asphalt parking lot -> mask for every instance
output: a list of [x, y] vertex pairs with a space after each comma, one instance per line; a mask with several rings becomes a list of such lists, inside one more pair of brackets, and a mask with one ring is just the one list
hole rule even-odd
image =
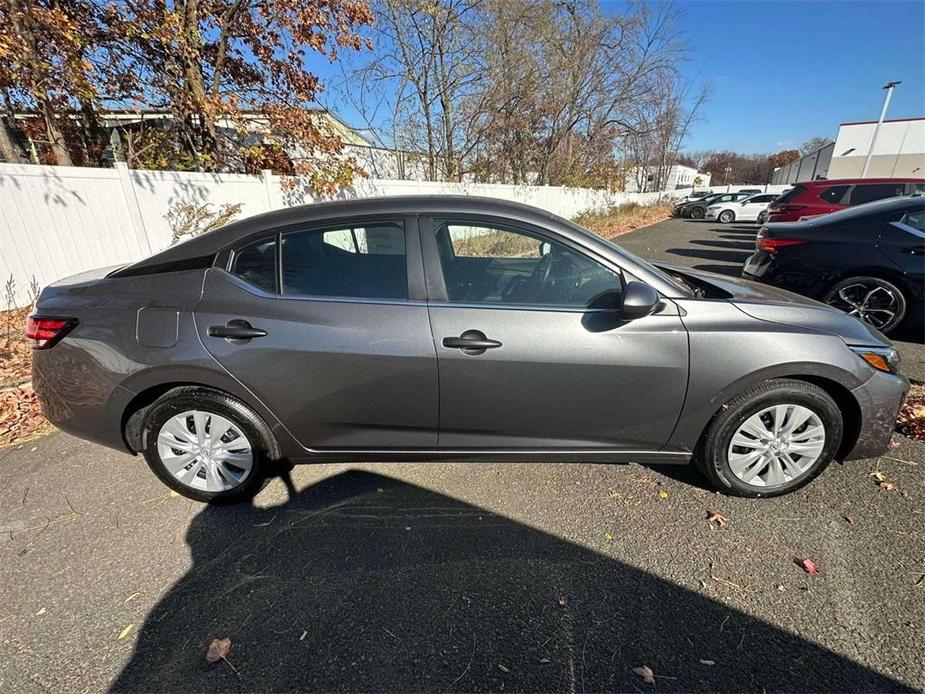
[[[713, 494], [690, 468], [561, 464], [444, 464], [332, 465], [304, 467], [273, 481], [250, 506], [210, 507], [170, 494], [139, 460], [58, 433], [24, 446], [0, 451], [0, 691], [277, 691], [281, 690], [476, 691], [524, 690], [561, 691], [911, 691], [925, 689], [922, 646], [925, 629], [925, 444], [897, 437], [899, 446], [881, 459], [833, 465], [809, 487], [781, 499], [743, 500]], [[729, 273], [748, 253], [756, 229], [672, 220], [620, 238], [620, 244], [642, 255]], [[215, 638], [231, 639], [226, 661], [206, 662], [206, 646]], [[904, 364], [922, 362], [921, 346], [909, 342]], [[632, 669], [650, 667], [657, 684], [647, 685]], [[797, 563], [809, 557], [820, 572], [811, 576]]]

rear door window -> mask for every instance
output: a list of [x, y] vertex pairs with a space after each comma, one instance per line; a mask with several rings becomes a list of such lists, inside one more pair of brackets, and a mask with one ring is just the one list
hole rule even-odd
[[366, 225], [346, 226], [341, 228], [287, 232], [282, 235], [281, 261], [282, 293], [288, 295], [404, 300], [408, 299], [405, 234], [402, 224], [390, 222]]
[[850, 205], [856, 205], [896, 196], [900, 196], [904, 194], [905, 184], [901, 182], [895, 183], [865, 184], [856, 184], [850, 195]]

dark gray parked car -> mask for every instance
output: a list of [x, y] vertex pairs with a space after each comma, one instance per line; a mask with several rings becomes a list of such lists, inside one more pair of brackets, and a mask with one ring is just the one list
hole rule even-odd
[[316, 204], [252, 217], [107, 274], [91, 273], [62, 281], [43, 290], [26, 332], [35, 340], [34, 382], [47, 417], [62, 429], [114, 448], [143, 454], [152, 469], [170, 488], [201, 501], [239, 498], [258, 491], [272, 462], [498, 460], [686, 463], [693, 459], [713, 485], [727, 493], [768, 497], [798, 488], [819, 474], [831, 460], [870, 457], [885, 451], [908, 381], [896, 372], [897, 354], [883, 336], [853, 317], [785, 291], [712, 274], [648, 263], [564, 219], [527, 206], [475, 197], [408, 197]]

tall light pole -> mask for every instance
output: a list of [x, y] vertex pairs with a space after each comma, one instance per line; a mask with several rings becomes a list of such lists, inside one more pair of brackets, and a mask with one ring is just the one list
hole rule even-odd
[[893, 90], [897, 85], [901, 84], [901, 81], [889, 81], [883, 88], [886, 92], [884, 101], [880, 116], [874, 131], [870, 145], [860, 177], [865, 179], [878, 135], [886, 114]]

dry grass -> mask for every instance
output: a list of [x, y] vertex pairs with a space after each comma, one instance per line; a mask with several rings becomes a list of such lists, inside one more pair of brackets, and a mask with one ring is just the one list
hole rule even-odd
[[896, 430], [910, 438], [925, 441], [925, 384], [915, 383], [911, 387], [906, 399], [899, 413]]
[[0, 447], [23, 443], [51, 432], [53, 428], [42, 415], [30, 382], [32, 349], [22, 333], [30, 308], [0, 312]]
[[674, 203], [669, 201], [648, 205], [641, 205], [637, 203], [628, 203], [611, 208], [603, 212], [589, 212], [578, 215], [573, 221], [578, 224], [586, 227], [606, 239], [611, 239], [638, 229], [670, 218]]

